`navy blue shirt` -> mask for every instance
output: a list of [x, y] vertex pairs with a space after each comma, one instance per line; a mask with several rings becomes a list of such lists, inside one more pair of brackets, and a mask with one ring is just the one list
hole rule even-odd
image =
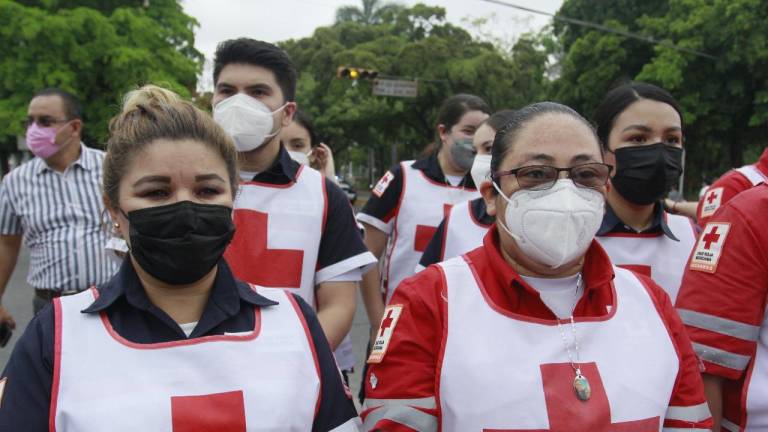
[[[48, 431], [54, 359], [54, 309], [49, 303], [30, 323], [17, 344], [2, 376], [7, 379], [0, 409], [0, 431]], [[100, 296], [82, 313], [104, 313], [117, 333], [131, 342], [145, 344], [183, 340], [187, 338], [181, 328], [163, 311], [152, 304], [138, 278], [130, 260], [125, 260], [118, 273], [108, 282], [99, 288]], [[226, 263], [222, 260], [207, 303], [199, 321], [189, 338], [250, 331], [254, 329], [254, 309], [272, 307], [278, 303], [256, 293], [247, 284], [235, 279]], [[315, 417], [313, 431], [329, 431], [357, 416], [351, 397], [345, 388], [326, 338], [312, 308], [299, 297], [294, 295], [309, 328], [314, 344], [320, 369], [321, 393], [320, 407]]]
[[[420, 266], [424, 267], [441, 262], [445, 260], [444, 253], [444, 249], [446, 225], [447, 218], [444, 218], [441, 222], [432, 238], [428, 244], [419, 262]], [[487, 209], [484, 199], [481, 197], [470, 201], [470, 209], [475, 220], [486, 227], [490, 228], [493, 223], [495, 218], [487, 213]], [[464, 202], [456, 205], [466, 205]]]
[[680, 241], [672, 232], [667, 224], [663, 206], [660, 202], [655, 205], [651, 224], [647, 229], [638, 232], [623, 222], [613, 210], [610, 205], [606, 202], [606, 211], [600, 228], [597, 233], [597, 236], [602, 236], [613, 233], [632, 234], [653, 234], [662, 233], [674, 241]]
[[[401, 164], [395, 164], [388, 171], [393, 177], [384, 191], [380, 196], [373, 192], [360, 212], [372, 216], [386, 223], [393, 217], [394, 217], [399, 209], [400, 198], [403, 192], [403, 174]], [[425, 176], [434, 181], [441, 184], [450, 185], [442, 170], [436, 152], [428, 157], [420, 159], [415, 162], [412, 167], [423, 172]], [[476, 189], [470, 173], [467, 173], [458, 186], [462, 186], [469, 189]]]

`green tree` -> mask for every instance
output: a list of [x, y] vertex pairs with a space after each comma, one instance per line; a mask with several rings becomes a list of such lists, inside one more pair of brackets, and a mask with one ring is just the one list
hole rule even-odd
[[[459, 92], [474, 93], [484, 98], [495, 108], [515, 108], [542, 97], [546, 83], [544, 76], [547, 54], [539, 40], [531, 36], [522, 38], [508, 56], [490, 44], [476, 40], [466, 31], [447, 22], [444, 8], [419, 5], [402, 10], [388, 22], [373, 24], [345, 21], [330, 27], [319, 27], [311, 37], [283, 42], [282, 46], [288, 51], [301, 72], [297, 97], [299, 105], [311, 113], [320, 132], [338, 156], [337, 160], [368, 164], [368, 151], [375, 153], [377, 174], [396, 159], [413, 158], [434, 140], [436, 111], [444, 98]], [[396, 98], [372, 96], [372, 82], [364, 80], [356, 82], [335, 78], [336, 68], [341, 65], [376, 69], [382, 77], [418, 80], [419, 92], [417, 98]]]
[[766, 145], [768, 110], [768, 4], [758, 0], [679, 0], [670, 2], [669, 12], [661, 17], [643, 19], [643, 24], [648, 31], [682, 46], [715, 55], [716, 60], [695, 56], [660, 46], [656, 46], [654, 59], [646, 64], [637, 78], [659, 83], [678, 97], [685, 109], [688, 141], [693, 149], [693, 167], [701, 170], [703, 177], [722, 173], [725, 169], [742, 165], [746, 159], [752, 162]]
[[[154, 0], [150, 2], [130, 1], [29, 1], [21, 2], [0, 0], [0, 142], [6, 142], [6, 152], [15, 146], [15, 136], [23, 134], [22, 122], [31, 95], [42, 88], [56, 86], [72, 92], [82, 100], [85, 120], [85, 141], [92, 145], [98, 145], [106, 140], [108, 120], [118, 112], [121, 97], [127, 90], [148, 82], [163, 84], [185, 96], [193, 94], [203, 57], [194, 47], [194, 19], [183, 14], [181, 7], [175, 0]], [[100, 8], [79, 7], [83, 4]]]
[[363, 24], [379, 24], [390, 21], [396, 15], [404, 9], [402, 5], [391, 3], [386, 3], [380, 0], [362, 0], [362, 8], [355, 6], [344, 6], [339, 8], [336, 13], [336, 22], [355, 22]]
[[[552, 84], [551, 97], [569, 105], [589, 117], [606, 92], [620, 82], [632, 80], [651, 59], [654, 54], [653, 44], [561, 20], [555, 20], [553, 24], [553, 32], [558, 39], [561, 51], [559, 57], [560, 77]], [[668, 9], [668, 0], [566, 0], [556, 16], [595, 23], [621, 31], [643, 33], [644, 29], [641, 23], [641, 18], [662, 16]]]

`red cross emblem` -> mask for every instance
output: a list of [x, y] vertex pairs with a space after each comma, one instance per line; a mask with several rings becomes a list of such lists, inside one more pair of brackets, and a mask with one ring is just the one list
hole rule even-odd
[[705, 234], [702, 239], [704, 243], [704, 247], [708, 250], [711, 249], [712, 243], [717, 243], [721, 235], [717, 233], [718, 229], [717, 225], [712, 227], [710, 232]]
[[194, 396], [177, 396], [171, 397], [172, 424], [172, 432], [204, 432], [208, 431], [227, 432], [246, 432], [246, 421], [243, 394], [241, 390], [232, 392]]
[[542, 376], [549, 423], [549, 429], [484, 429], [484, 432], [566, 432], [579, 431], [602, 432], [659, 432], [660, 417], [623, 422], [612, 423], [609, 402], [599, 372], [595, 363], [581, 363], [581, 369], [585, 377], [589, 380], [592, 391], [591, 397], [586, 401], [578, 400], [573, 388], [574, 370], [568, 362], [557, 364], [545, 364], [540, 366]]
[[379, 337], [383, 336], [387, 328], [392, 327], [391, 326], [394, 320], [392, 316], [394, 310], [390, 309], [389, 308], [387, 315], [382, 321], [380, 328], [380, 332]]
[[[418, 252], [424, 252], [430, 241], [433, 237], [437, 230], [437, 227], [430, 226], [424, 225], [417, 225], [416, 229], [414, 245], [414, 249]], [[451, 204], [443, 204], [443, 218], [447, 217], [448, 213], [449, 213], [452, 206]]]
[[225, 257], [235, 275], [240, 279], [260, 286], [284, 288], [300, 288], [302, 273], [304, 250], [278, 249], [268, 249], [268, 214], [252, 210], [238, 209], [234, 211], [234, 220], [236, 231], [233, 239], [225, 253]]
[[714, 190], [710, 192], [707, 198], [707, 201], [709, 204], [713, 204], [714, 202], [718, 197], [717, 191], [715, 190]]

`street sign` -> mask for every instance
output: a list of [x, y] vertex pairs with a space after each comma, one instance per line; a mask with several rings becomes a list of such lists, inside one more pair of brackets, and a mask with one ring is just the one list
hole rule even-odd
[[418, 86], [416, 81], [384, 79], [376, 79], [373, 84], [373, 95], [385, 96], [400, 97], [415, 98], [418, 94]]

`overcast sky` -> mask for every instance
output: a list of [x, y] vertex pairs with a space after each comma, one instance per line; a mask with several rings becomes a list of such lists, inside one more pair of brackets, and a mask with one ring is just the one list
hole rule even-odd
[[[332, 25], [336, 9], [341, 6], [362, 4], [361, 0], [182, 0], [185, 11], [199, 21], [200, 25], [196, 32], [196, 46], [210, 62], [217, 43], [223, 40], [244, 36], [274, 42], [310, 36], [316, 27]], [[478, 0], [422, 0], [421, 3], [445, 7], [450, 22], [467, 27], [466, 20], [489, 18], [488, 25], [482, 31], [499, 38], [512, 40], [523, 33], [541, 28], [550, 22], [550, 18]], [[510, 3], [551, 13], [557, 12], [563, 0], [509, 0]], [[212, 86], [209, 78], [210, 72], [204, 72], [200, 85], [207, 90]], [[413, 0], [400, 0], [399, 4], [412, 5], [420, 2]]]

